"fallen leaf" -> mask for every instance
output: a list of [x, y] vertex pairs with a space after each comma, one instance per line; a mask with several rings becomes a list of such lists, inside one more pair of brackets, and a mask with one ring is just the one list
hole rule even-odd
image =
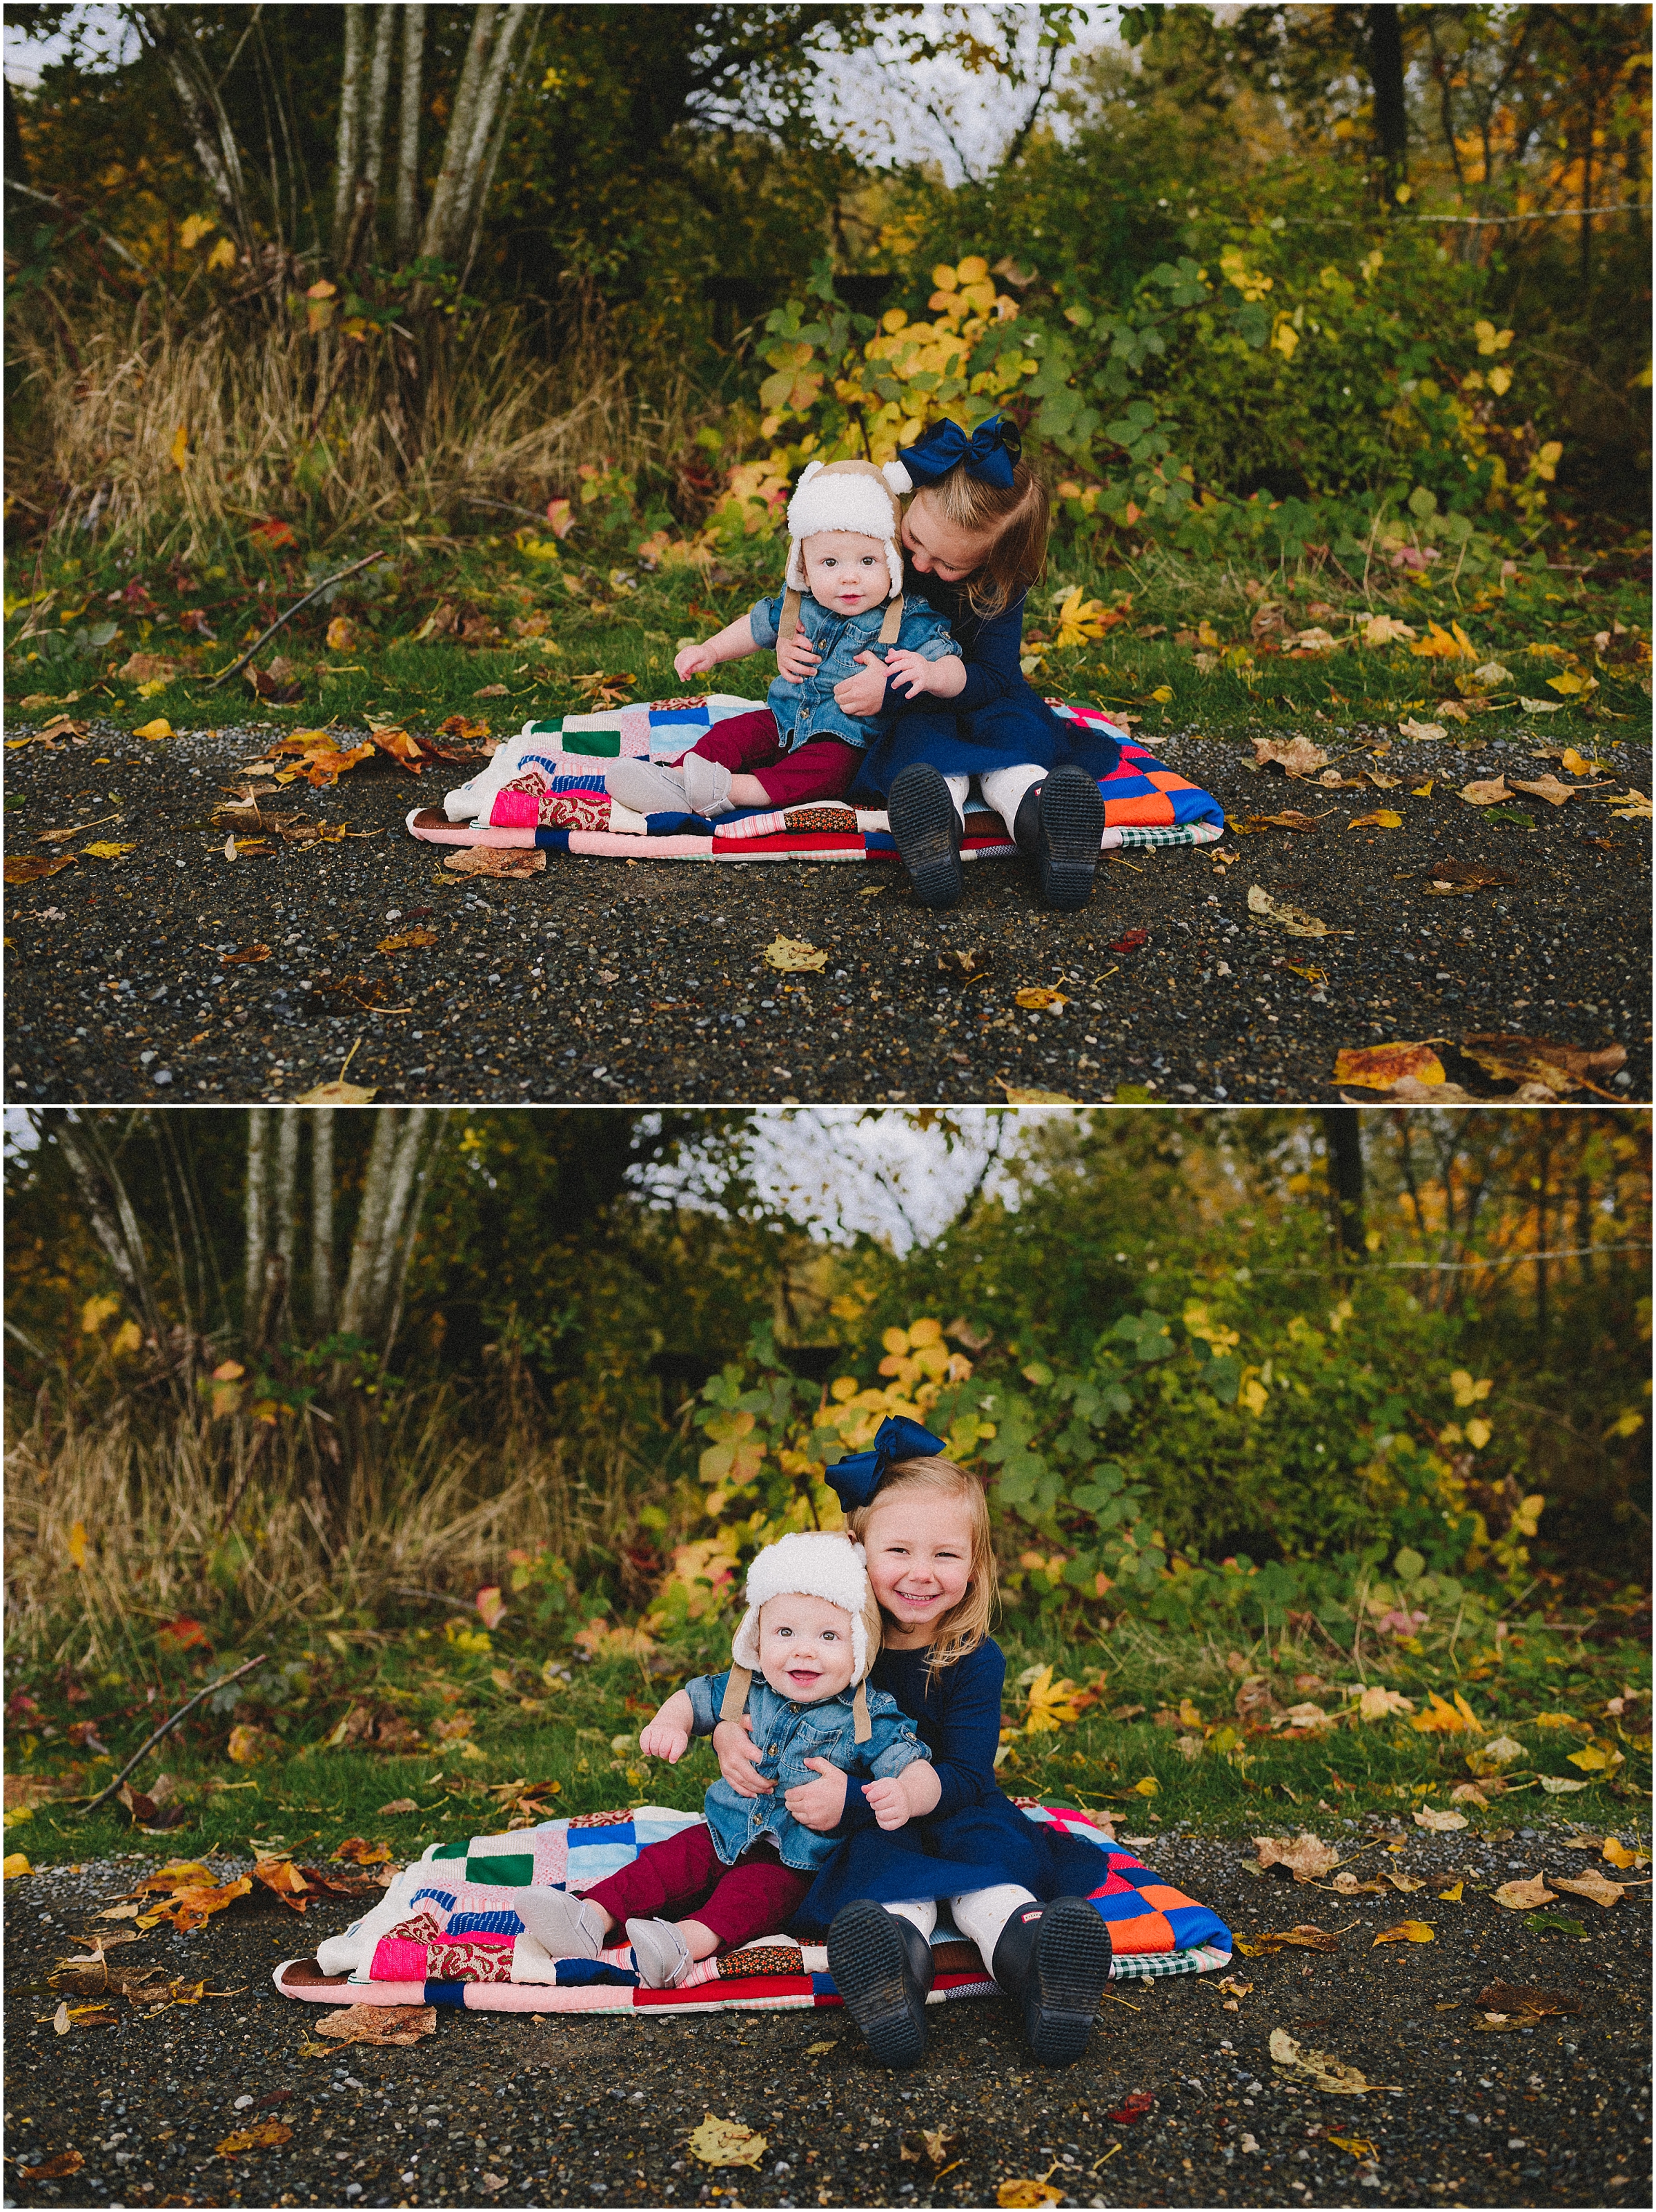
[[1412, 1815], [1415, 1825], [1434, 1832], [1445, 1832], [1465, 1828], [1468, 1825], [1465, 1816], [1452, 1811], [1441, 1810], [1429, 1806], [1417, 1808]]
[[1605, 1838], [1601, 1848], [1601, 1856], [1607, 1863], [1623, 1869], [1649, 1863], [1649, 1855], [1635, 1849], [1630, 1850], [1614, 1837]]
[[1313, 1881], [1338, 1864], [1339, 1851], [1307, 1832], [1293, 1840], [1265, 1836], [1254, 1836], [1258, 1854], [1258, 1864], [1264, 1869], [1280, 1865], [1299, 1882]]
[[29, 854], [6, 856], [3, 866], [3, 881], [8, 884], [26, 884], [52, 876], [76, 864], [76, 855], [51, 857]]
[[1482, 2010], [1506, 2014], [1528, 2013], [1532, 2017], [1579, 2015], [1581, 2010], [1580, 2002], [1568, 1996], [1532, 1985], [1513, 1985], [1498, 1981], [1486, 1987], [1473, 2002]]
[[1518, 879], [1511, 874], [1486, 864], [1446, 858], [1434, 863], [1426, 872], [1429, 878], [1428, 895], [1467, 895], [1483, 889], [1512, 885]]
[[335, 1079], [314, 1087], [310, 1091], [295, 1097], [292, 1103], [309, 1105], [360, 1104], [371, 1102], [377, 1094], [377, 1086], [361, 1086]]
[[[1453, 1734], [1468, 1731], [1482, 1735], [1482, 1725], [1463, 1694], [1457, 1692], [1452, 1705], [1435, 1692], [1428, 1692], [1427, 1710], [1415, 1715], [1408, 1724], [1415, 1732]], [[1465, 1825], [1461, 1821], [1451, 1821], [1451, 1825]], [[1420, 1820], [1416, 1814], [1418, 1825], [1431, 1825]]]
[[996, 1079], [997, 1084], [1003, 1091], [1008, 1104], [1053, 1104], [1073, 1105], [1078, 1103], [1067, 1094], [1051, 1091], [1011, 1085], [1001, 1079]]
[[292, 1909], [303, 1913], [309, 1899], [312, 1887], [290, 1859], [257, 1857], [253, 1869], [254, 1878], [274, 1893]]
[[334, 2042], [357, 2042], [409, 2047], [436, 2031], [436, 2008], [433, 2005], [385, 2006], [371, 2004], [354, 2004], [317, 2022], [317, 2033]]
[[1380, 1881], [1363, 1881], [1348, 1869], [1343, 1869], [1335, 1875], [1332, 1882], [1328, 1887], [1340, 1895], [1371, 1894], [1380, 1895], [1386, 1893], [1386, 1884]]
[[1415, 1945], [1435, 1942], [1435, 1931], [1428, 1924], [1416, 1919], [1406, 1919], [1378, 1932], [1373, 1939], [1371, 1948], [1403, 1941]]
[[1285, 742], [1262, 737], [1253, 737], [1254, 766], [1279, 765], [1292, 779], [1305, 775], [1327, 766], [1329, 755], [1301, 735]]
[[1064, 994], [1046, 987], [1029, 987], [1015, 993], [1015, 1003], [1022, 1008], [1030, 1011], [1039, 1011], [1052, 1007], [1062, 1007], [1071, 1002]]
[[1240, 819], [1232, 819], [1228, 826], [1239, 834], [1257, 834], [1273, 827], [1306, 833], [1314, 833], [1319, 826], [1315, 818], [1296, 810], [1286, 810], [1274, 814], [1252, 816]]
[[1513, 794], [1507, 787], [1504, 774], [1491, 779], [1470, 782], [1460, 789], [1458, 795], [1468, 804], [1480, 807], [1494, 805], [1511, 799]]
[[25, 1853], [7, 1854], [0, 1864], [0, 1875], [6, 1880], [33, 1875], [33, 1870]]
[[1412, 642], [1409, 649], [1413, 656], [1427, 658], [1477, 659], [1477, 653], [1459, 623], [1453, 623], [1447, 631], [1437, 622], [1428, 619], [1426, 636]]
[[1441, 741], [1447, 736], [1443, 725], [1434, 722], [1422, 722], [1410, 717], [1400, 720], [1398, 726], [1400, 734], [1411, 740], [1425, 742]]
[[1508, 1911], [1528, 1911], [1556, 1900], [1544, 1878], [1538, 1876], [1507, 1881], [1492, 1893], [1495, 1901]]
[[70, 2149], [58, 2153], [37, 2165], [26, 2168], [20, 2166], [15, 2168], [15, 2179], [20, 2183], [63, 2179], [78, 2171], [85, 2163], [83, 2154], [77, 2150]]
[[1326, 1954], [1339, 1949], [1339, 1937], [1313, 1923], [1303, 1923], [1286, 1930], [1260, 1933], [1247, 1939], [1234, 1938], [1235, 1948], [1247, 1956], [1269, 1955], [1283, 1948], [1302, 1948]]
[[450, 716], [439, 725], [439, 733], [467, 741], [489, 737], [490, 725], [487, 720], [471, 717], [458, 713]]
[[427, 756], [419, 741], [405, 730], [397, 726], [373, 727], [371, 733], [373, 744], [386, 753], [410, 773], [418, 774], [422, 772]]
[[1224, 1976], [1214, 1986], [1223, 1995], [1239, 2000], [1252, 1993], [1254, 1986], [1252, 1983], [1243, 1982], [1231, 1976]]
[[996, 2201], [998, 2206], [1005, 2208], [1033, 2208], [1061, 2203], [1065, 2192], [1041, 2180], [1018, 2177], [1004, 2182], [998, 2187]]
[[1110, 951], [1121, 954], [1131, 953], [1142, 948], [1148, 942], [1148, 932], [1141, 928], [1132, 928], [1125, 932], [1119, 939], [1110, 943], [1107, 948]]
[[957, 2156], [963, 2145], [963, 2138], [960, 2132], [939, 2129], [918, 2130], [902, 2136], [900, 2142], [900, 2162], [929, 2162], [935, 2169], [947, 2166]]
[[1653, 807], [1651, 798], [1630, 788], [1625, 794], [1612, 799], [1608, 802], [1616, 818], [1632, 821], [1652, 819]]
[[483, 699], [509, 696], [509, 687], [500, 684], [493, 684], [479, 690], [471, 696], [477, 699]]
[[72, 2024], [67, 2003], [60, 2002], [52, 2018], [52, 2024], [56, 2033], [61, 2036], [70, 2033]]
[[547, 857], [545, 851], [480, 845], [466, 848], [446, 857], [444, 868], [457, 874], [482, 875], [496, 878], [522, 878], [545, 870]]
[[1562, 710], [1565, 702], [1562, 700], [1542, 701], [1538, 699], [1520, 696], [1519, 702], [1521, 711], [1528, 714], [1546, 714]]
[[[1447, 1079], [1443, 1066], [1431, 1044], [1402, 1042], [1370, 1048], [1343, 1049], [1337, 1054], [1333, 1080], [1362, 1087], [1387, 1089], [1405, 1076], [1425, 1085], [1443, 1085]], [[1381, 1711], [1400, 1710], [1395, 1706], [1386, 1706]], [[1376, 1717], [1365, 1711], [1363, 1717]]]
[[381, 1816], [397, 1816], [416, 1812], [420, 1809], [416, 1801], [410, 1798], [397, 1798], [379, 1808]]
[[1550, 1878], [1555, 1889], [1584, 1896], [1607, 1910], [1618, 1903], [1626, 1893], [1628, 1886], [1610, 1881], [1589, 1866], [1579, 1876], [1565, 1878], [1555, 1875]]
[[1380, 615], [1368, 617], [1362, 631], [1362, 643], [1371, 647], [1382, 646], [1393, 641], [1409, 641], [1414, 640], [1417, 634], [1414, 628], [1406, 623], [1387, 616]]
[[819, 971], [825, 966], [828, 954], [804, 940], [795, 940], [779, 936], [764, 949], [761, 957], [767, 965], [781, 973]]
[[1380, 809], [1365, 816], [1353, 818], [1348, 824], [1348, 829], [1369, 828], [1396, 829], [1403, 826], [1403, 817], [1390, 809]]
[[227, 1746], [227, 1754], [232, 1762], [242, 1765], [258, 1765], [274, 1747], [274, 1741], [265, 1731], [252, 1724], [242, 1723], [232, 1728]]
[[373, 1844], [360, 1837], [352, 1837], [343, 1842], [331, 1856], [336, 1861], [343, 1861], [361, 1866], [390, 1863], [391, 1854], [389, 1845], [383, 1843]]
[[1439, 1901], [1460, 1902], [1464, 1900], [1464, 1880], [1458, 1880], [1447, 1888], [1436, 1893]]
[[1477, 1033], [1464, 1038], [1460, 1049], [1479, 1066], [1499, 1079], [1520, 1082], [1539, 1082], [1554, 1093], [1568, 1092], [1580, 1087], [1599, 1088], [1598, 1079], [1607, 1079], [1623, 1066], [1626, 1059], [1625, 1047], [1617, 1044], [1594, 1049], [1538, 1038], [1496, 1033]]
[[806, 2047], [804, 2056], [814, 2057], [826, 2055], [834, 2051], [839, 2047], [837, 2044], [833, 2039], [818, 2042]]
[[279, 2148], [291, 2140], [294, 2131], [290, 2126], [276, 2120], [266, 2120], [250, 2128], [234, 2131], [221, 2140], [215, 2146], [217, 2155], [233, 2157], [249, 2150]]
[[416, 927], [379, 941], [375, 949], [379, 953], [389, 955], [409, 949], [429, 946], [438, 942], [438, 933], [429, 928]]
[[1320, 920], [1286, 903], [1279, 904], [1259, 885], [1250, 886], [1247, 902], [1250, 912], [1277, 923], [1288, 934], [1299, 938], [1319, 939], [1330, 934], [1350, 934], [1350, 932], [1333, 932]]
[[1379, 2153], [1374, 2144], [1368, 2139], [1342, 2136], [1331, 2134], [1322, 2139], [1332, 2146], [1347, 2151], [1361, 2160], [1378, 2160]]
[[1283, 2029], [1274, 2029], [1270, 2038], [1270, 2054], [1277, 2069], [1287, 2076], [1301, 2075], [1308, 2078], [1315, 2087], [1329, 2094], [1364, 2094], [1398, 2085], [1371, 2084], [1361, 2072], [1326, 2053], [1302, 2046]]
[[688, 2146], [692, 2156], [703, 2164], [719, 2167], [743, 2166], [757, 2169], [767, 2146], [767, 2140], [737, 2121], [720, 2118], [707, 2112], [701, 2124], [688, 2134]]
[[179, 674], [180, 664], [163, 655], [141, 650], [133, 653], [117, 672], [118, 680], [136, 684], [158, 683], [164, 686]]

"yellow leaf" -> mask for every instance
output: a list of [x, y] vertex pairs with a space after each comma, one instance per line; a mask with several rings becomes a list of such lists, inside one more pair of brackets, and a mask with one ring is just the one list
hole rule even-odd
[[221, 238], [215, 244], [208, 258], [207, 266], [209, 270], [234, 268], [237, 263], [237, 251], [233, 242], [228, 238]]
[[77, 1570], [85, 1570], [88, 1540], [87, 1530], [83, 1522], [76, 1520], [72, 1525], [68, 1535], [68, 1549], [72, 1563]]
[[1601, 1856], [1605, 1862], [1623, 1869], [1634, 1867], [1647, 1861], [1645, 1856], [1637, 1850], [1629, 1849], [1615, 1838], [1607, 1838], [1601, 1847]]
[[1379, 2154], [1375, 2145], [1367, 2139], [1342, 2136], [1330, 2134], [1323, 2139], [1331, 2146], [1344, 2149], [1362, 2160], [1376, 2160]]
[[7, 1855], [0, 1864], [0, 1874], [6, 1880], [31, 1875], [33, 1870], [26, 1855], [20, 1852]]
[[136, 848], [136, 844], [118, 842], [108, 841], [97, 841], [80, 849], [82, 855], [112, 860], [118, 860]]
[[1481, 319], [1473, 325], [1479, 355], [1488, 356], [1503, 350], [1511, 344], [1514, 333], [1509, 329], [1498, 331], [1489, 320]]
[[1510, 387], [1513, 380], [1513, 371], [1503, 363], [1490, 370], [1488, 380], [1489, 386], [1497, 396], [1503, 396]]
[[180, 226], [179, 241], [185, 251], [191, 251], [200, 240], [217, 227], [216, 219], [209, 216], [199, 215], [186, 218]]
[[134, 736], [154, 741], [169, 738], [173, 734], [170, 723], [164, 719], [159, 718], [135, 729], [132, 732]]
[[1034, 2179], [1018, 2178], [1003, 2182], [997, 2190], [997, 2205], [1004, 2208], [1035, 2208], [1062, 2203], [1064, 2192], [1046, 2182]]
[[1616, 1749], [1591, 1745], [1581, 1750], [1568, 1755], [1568, 1761], [1591, 1775], [1611, 1771], [1624, 1763], [1624, 1755]]
[[1151, 1797], [1159, 1793], [1159, 1783], [1154, 1777], [1147, 1776], [1133, 1785], [1134, 1792], [1147, 1798]]
[[1394, 829], [1403, 827], [1403, 817], [1394, 811], [1382, 809], [1351, 820], [1347, 826], [1352, 830], [1368, 827]]
[[185, 470], [189, 458], [189, 439], [187, 428], [180, 425], [175, 432], [169, 451], [172, 463], [181, 473]]
[[1172, 688], [1165, 684], [1158, 686], [1148, 695], [1150, 700], [1160, 705], [1165, 705], [1173, 700], [1174, 695]]
[[1299, 333], [1295, 331], [1290, 319], [1285, 316], [1279, 316], [1270, 343], [1271, 347], [1281, 353], [1286, 361], [1290, 361], [1300, 342]]
[[765, 948], [761, 957], [766, 963], [779, 972], [820, 971], [826, 964], [828, 955], [804, 940], [793, 940], [779, 935]]
[[1482, 1449], [1489, 1442], [1492, 1434], [1492, 1429], [1489, 1422], [1480, 1418], [1474, 1418], [1465, 1425], [1465, 1435], [1475, 1449]]
[[1015, 994], [1015, 1004], [1026, 1010], [1035, 1011], [1064, 1006], [1069, 1003], [1067, 997], [1057, 990], [1045, 987], [1028, 987]]
[[757, 2168], [767, 2147], [767, 2140], [739, 2123], [718, 2118], [707, 2112], [701, 2124], [688, 2135], [688, 2146], [693, 2157], [711, 2166], [743, 2166]]
[[88, 1299], [82, 1306], [81, 1316], [81, 1330], [83, 1334], [94, 1334], [105, 1321], [119, 1310], [120, 1299], [112, 1296], [100, 1296]]
[[1373, 1940], [1372, 1948], [1382, 1944], [1402, 1942], [1417, 1944], [1428, 1943], [1435, 1941], [1435, 1932], [1430, 1926], [1418, 1920], [1407, 1919], [1378, 1932]]
[[995, 1079], [1009, 1104], [1049, 1104], [1074, 1105], [1079, 1103], [1067, 1094], [1048, 1090], [1016, 1086], [1008, 1084], [1002, 1079]]
[[267, 1747], [267, 1741], [262, 1730], [253, 1725], [244, 1723], [232, 1728], [227, 1747], [228, 1758], [238, 1765], [252, 1765], [259, 1763]]
[[1457, 1880], [1453, 1885], [1437, 1894], [1439, 1901], [1459, 1902], [1464, 1900], [1464, 1881]]

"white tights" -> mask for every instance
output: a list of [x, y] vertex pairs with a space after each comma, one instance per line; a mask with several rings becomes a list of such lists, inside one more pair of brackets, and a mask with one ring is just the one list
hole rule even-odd
[[[1036, 1901], [1032, 1893], [1019, 1885], [1002, 1884], [949, 1898], [947, 1901], [955, 1923], [964, 1936], [976, 1944], [986, 1967], [992, 1970], [993, 1954], [1000, 1936], [1011, 1915], [1021, 1906]], [[910, 1922], [929, 1940], [937, 1923], [937, 1907], [935, 1900], [903, 1900], [886, 1906], [889, 1911]], [[1016, 774], [1022, 771], [1002, 771], [991, 773]]]
[[[1047, 770], [1028, 763], [988, 771], [977, 778], [986, 805], [1003, 819], [1009, 831], [1013, 826], [1020, 803], [1027, 791], [1045, 781]], [[963, 825], [966, 800], [971, 779], [966, 775], [949, 775], [944, 778]]]

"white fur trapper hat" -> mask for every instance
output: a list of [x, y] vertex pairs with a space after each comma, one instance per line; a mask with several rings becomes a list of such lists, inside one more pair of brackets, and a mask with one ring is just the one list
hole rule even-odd
[[890, 596], [902, 591], [902, 568], [899, 545], [899, 513], [895, 496], [913, 489], [909, 473], [900, 461], [889, 462], [882, 469], [865, 460], [847, 459], [827, 465], [812, 461], [805, 469], [786, 509], [791, 540], [786, 580], [788, 588], [803, 592], [809, 589], [800, 546], [805, 538], [824, 532], [844, 530], [878, 539], [886, 553]]
[[758, 1632], [760, 1609], [767, 1601], [784, 1595], [810, 1595], [840, 1607], [849, 1615], [852, 1644], [853, 1683], [862, 1683], [870, 1663], [864, 1612], [869, 1588], [864, 1549], [840, 1533], [797, 1533], [786, 1535], [757, 1554], [749, 1570], [745, 1591], [747, 1609], [733, 1638], [732, 1654], [737, 1665], [754, 1674], [761, 1670]]

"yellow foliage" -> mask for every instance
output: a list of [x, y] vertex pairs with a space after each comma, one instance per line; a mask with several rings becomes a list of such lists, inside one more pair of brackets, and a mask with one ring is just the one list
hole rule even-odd
[[1416, 1714], [1408, 1724], [1416, 1732], [1451, 1734], [1469, 1731], [1483, 1734], [1482, 1724], [1462, 1694], [1457, 1692], [1452, 1705], [1435, 1692], [1428, 1692], [1428, 1710]]
[[1104, 635], [1106, 609], [1098, 599], [1083, 599], [1080, 586], [1072, 586], [1056, 610], [1059, 630], [1054, 642], [1059, 649], [1071, 649]]
[[1467, 1370], [1457, 1370], [1451, 1374], [1450, 1382], [1455, 1406], [1459, 1408], [1469, 1407], [1489, 1396], [1493, 1385], [1490, 1378], [1474, 1379]]
[[1428, 635], [1411, 643], [1408, 650], [1416, 657], [1478, 659], [1479, 653], [1457, 621], [1448, 631], [1435, 621], [1428, 620]]

